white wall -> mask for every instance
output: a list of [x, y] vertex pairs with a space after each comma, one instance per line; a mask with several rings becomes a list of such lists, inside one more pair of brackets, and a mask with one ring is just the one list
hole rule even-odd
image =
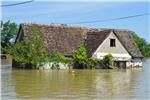
[[[131, 56], [130, 55], [118, 39], [112, 31], [109, 35], [98, 48], [94, 53], [92, 57], [94, 57], [102, 59], [103, 57], [109, 53], [111, 53], [116, 60], [123, 60], [123, 61], [127, 60], [131, 60]], [[110, 47], [110, 39], [115, 39], [116, 45], [115, 47]]]

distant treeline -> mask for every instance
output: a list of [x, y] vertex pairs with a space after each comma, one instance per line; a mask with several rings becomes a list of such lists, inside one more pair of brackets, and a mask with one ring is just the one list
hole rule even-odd
[[[6, 46], [13, 45], [15, 39], [19, 28], [19, 25], [13, 22], [8, 21], [6, 22], [1, 21], [1, 28], [2, 26], [1, 35], [1, 44], [2, 48], [5, 48]], [[140, 37], [135, 33], [132, 33], [134, 40], [139, 48], [143, 55], [143, 56], [148, 57], [150, 57], [150, 43], [149, 43], [144, 39]], [[2, 52], [4, 53], [3, 50]]]

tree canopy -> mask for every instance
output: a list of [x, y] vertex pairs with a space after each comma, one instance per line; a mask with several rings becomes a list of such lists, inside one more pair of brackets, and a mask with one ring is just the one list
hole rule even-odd
[[18, 25], [16, 23], [8, 21], [6, 22], [1, 21], [1, 30], [2, 28], [1, 33], [1, 44], [2, 48], [4, 48], [9, 45], [13, 44], [18, 31]]
[[140, 37], [135, 33], [133, 33], [132, 32], [133, 38], [135, 42], [139, 48], [141, 52], [143, 55], [143, 56], [148, 57], [150, 57], [150, 43], [146, 42], [146, 40]]
[[44, 47], [43, 49], [43, 43], [44, 43], [42, 35], [38, 32], [37, 33], [36, 29], [32, 29], [32, 34], [30, 36], [26, 37], [24, 37], [22, 41], [18, 42], [17, 41], [14, 45], [10, 45], [4, 49], [5, 52], [12, 55], [14, 60], [21, 63], [25, 63], [29, 64], [36, 65], [40, 63], [47, 62], [48, 60], [48, 56], [46, 51]]

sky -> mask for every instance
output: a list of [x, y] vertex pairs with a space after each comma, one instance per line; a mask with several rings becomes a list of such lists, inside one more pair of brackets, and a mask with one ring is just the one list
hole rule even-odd
[[[128, 0], [120, 2], [119, 0], [109, 0], [103, 1], [93, 0], [85, 0], [79, 1], [81, 0], [76, 0], [76, 2], [74, 2], [70, 0], [55, 0], [57, 1], [51, 0], [33, 0], [35, 1], [27, 4], [26, 4], [8, 7], [2, 7], [1, 10], [1, 20], [5, 21], [10, 20], [10, 21], [18, 23], [18, 24], [28, 22], [26, 23], [33, 22], [31, 23], [48, 24], [55, 23], [66, 24], [74, 26], [85, 26], [97, 28], [112, 28], [127, 29], [131, 30], [135, 32], [141, 37], [145, 39], [146, 39], [146, 41], [150, 42], [150, 16], [148, 15], [132, 18], [112, 21], [108, 21], [92, 23], [80, 23], [78, 22], [91, 21], [100, 20], [114, 18], [129, 16], [146, 13], [150, 13], [150, 2], [149, 2], [145, 0], [142, 1], [138, 0], [128, 1]], [[9, 4], [16, 3], [24, 1], [30, 1], [28, 0], [3, 0], [2, 2], [3, 6], [5, 4]]]

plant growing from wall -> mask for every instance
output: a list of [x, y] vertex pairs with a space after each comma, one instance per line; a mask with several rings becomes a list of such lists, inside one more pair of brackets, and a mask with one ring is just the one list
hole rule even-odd
[[22, 41], [18, 42], [13, 45], [8, 45], [7, 48], [4, 49], [7, 53], [12, 55], [14, 60], [20, 63], [22, 63], [26, 64], [26, 66], [27, 68], [29, 64], [29, 68], [33, 68], [31, 67], [36, 66], [41, 63], [49, 61], [48, 60], [48, 56], [46, 51], [44, 47], [43, 49], [43, 44], [44, 40], [41, 34], [37, 31], [36, 32], [36, 28], [32, 29], [34, 28], [31, 29], [32, 33], [30, 36], [24, 37]]

